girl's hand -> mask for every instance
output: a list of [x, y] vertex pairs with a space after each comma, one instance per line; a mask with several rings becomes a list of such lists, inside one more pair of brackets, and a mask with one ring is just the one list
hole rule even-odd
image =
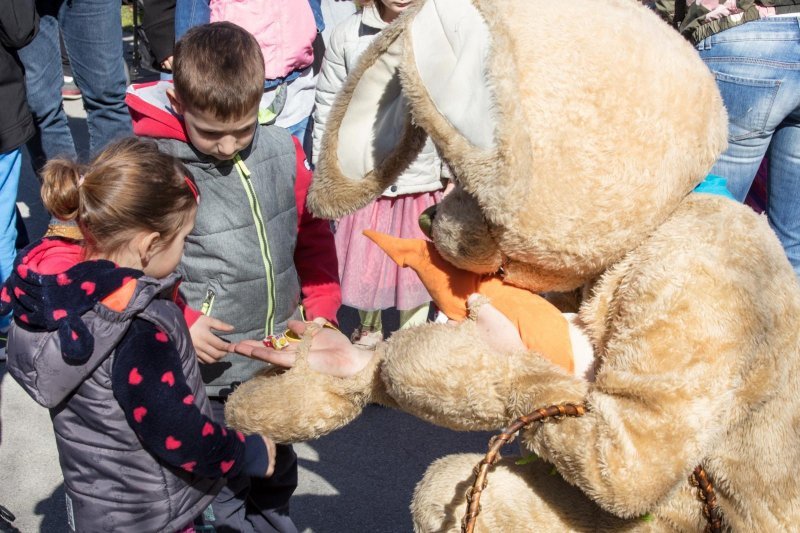
[[229, 333], [233, 331], [234, 327], [217, 319], [205, 315], [201, 315], [190, 328], [190, 335], [199, 361], [209, 364], [216, 362], [228, 354], [232, 350], [230, 349], [231, 343], [222, 339], [215, 334], [213, 330]]
[[[309, 365], [313, 370], [321, 373], [344, 378], [353, 376], [365, 368], [373, 356], [374, 352], [360, 349], [352, 345], [349, 339], [338, 330], [317, 327], [312, 331], [313, 341], [307, 357]], [[284, 367], [292, 367], [296, 360], [296, 352], [298, 344], [294, 343], [279, 351], [265, 347], [261, 341], [248, 340], [232, 344], [231, 349], [237, 353]], [[310, 324], [298, 321], [289, 321], [289, 328], [299, 336], [303, 336]]]

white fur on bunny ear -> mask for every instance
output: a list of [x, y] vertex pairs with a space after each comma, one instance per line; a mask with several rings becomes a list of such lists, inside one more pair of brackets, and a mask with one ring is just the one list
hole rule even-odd
[[477, 148], [488, 150], [495, 146], [494, 134], [496, 119], [492, 109], [492, 93], [488, 84], [487, 64], [491, 41], [489, 30], [484, 20], [470, 0], [427, 0], [410, 25], [410, 36], [417, 73], [434, 106], [464, 138]]
[[397, 70], [402, 50], [401, 43], [397, 39], [386, 49], [381, 57], [369, 68], [365, 70], [359, 82], [355, 87], [340, 126], [339, 133], [340, 140], [337, 153], [342, 172], [346, 176], [358, 179], [372, 172], [396, 147], [402, 136], [409, 110], [408, 105], [402, 96]]

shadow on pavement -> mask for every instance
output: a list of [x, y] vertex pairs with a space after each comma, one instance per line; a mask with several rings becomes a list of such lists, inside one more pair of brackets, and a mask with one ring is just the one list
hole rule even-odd
[[[36, 503], [34, 509], [34, 515], [43, 516], [40, 529], [41, 533], [68, 533], [69, 529], [67, 521], [65, 505], [65, 496], [63, 483], [60, 483], [50, 496]], [[14, 525], [15, 517], [15, 509], [6, 506], [11, 504], [3, 498], [0, 502], [0, 533], [17, 533], [21, 531]], [[0, 363], [0, 385], [6, 379], [13, 379], [8, 374], [6, 363]], [[0, 417], [0, 443], [2, 443], [3, 429], [2, 417]], [[11, 489], [7, 485], [5, 489]], [[14, 501], [13, 497], [9, 500]]]
[[[312, 460], [301, 457], [298, 464], [308, 472], [302, 472], [301, 476], [312, 474], [324, 480], [335, 493], [330, 495], [300, 494], [293, 496], [291, 502], [291, 516], [301, 531], [310, 529], [316, 533], [339, 532], [401, 533], [413, 531], [409, 509], [414, 489], [429, 465], [438, 458], [457, 453], [485, 453], [491, 432], [456, 432], [428, 424], [402, 412], [373, 405], [367, 407], [359, 418], [349, 425], [327, 436], [305, 444], [318, 454], [318, 459]], [[505, 448], [507, 454], [516, 454], [515, 448]]]
[[42, 533], [69, 533], [69, 528], [66, 513], [64, 486], [62, 482], [53, 492], [49, 497], [38, 502], [34, 509], [35, 515], [42, 516], [40, 531]]

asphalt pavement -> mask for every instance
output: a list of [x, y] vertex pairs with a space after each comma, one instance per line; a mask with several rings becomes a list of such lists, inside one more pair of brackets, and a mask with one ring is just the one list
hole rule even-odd
[[[440, 457], [459, 452], [485, 452], [490, 433], [459, 433], [436, 427], [400, 412], [370, 405], [358, 419], [345, 428], [315, 441], [296, 445], [300, 465], [299, 486], [291, 501], [291, 514], [301, 532], [397, 533], [412, 531], [408, 508], [415, 485], [431, 462]], [[0, 505], [15, 515], [14, 522], [4, 520], [0, 508], [0, 533], [9, 531], [55, 533], [68, 532], [63, 484], [48, 411], [34, 402], [6, 372], [5, 364], [0, 363]], [[46, 229], [48, 217], [39, 200], [39, 183], [25, 160], [18, 204], [31, 240], [39, 238]], [[82, 104], [78, 101], [65, 103], [78, 148], [85, 154], [88, 136]], [[356, 326], [357, 316], [354, 311], [345, 308], [340, 314], [342, 328], [347, 334]], [[392, 314], [385, 322], [389, 327], [397, 320]]]

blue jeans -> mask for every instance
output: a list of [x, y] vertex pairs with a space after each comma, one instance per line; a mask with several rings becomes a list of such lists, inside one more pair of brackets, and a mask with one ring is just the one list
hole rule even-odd
[[110, 142], [118, 138], [132, 135], [131, 121], [125, 102], [126, 79], [124, 67], [120, 6], [119, 0], [41, 0], [36, 4], [40, 17], [39, 33], [31, 43], [18, 52], [26, 71], [26, 86], [28, 103], [37, 125], [38, 135], [27, 144], [35, 165], [38, 169], [46, 160], [59, 155], [76, 158], [76, 150], [62, 103], [61, 92], [63, 77], [59, 40], [60, 31], [72, 68], [75, 82], [81, 91], [87, 118], [91, 154], [95, 154]]
[[175, 12], [175, 41], [179, 40], [190, 28], [198, 25], [210, 23], [210, 13], [209, 0], [177, 0]]
[[[16, 222], [16, 202], [21, 166], [21, 152], [19, 148], [0, 155], [0, 285], [10, 276], [16, 254], [15, 244], [17, 235]], [[10, 325], [11, 314], [0, 317], [0, 330], [6, 329]]]
[[767, 214], [769, 222], [779, 238], [796, 273], [800, 278], [800, 17], [779, 17], [749, 22], [714, 35], [697, 44], [701, 57], [714, 74], [729, 115], [729, 146], [710, 172], [728, 179], [728, 187], [737, 200], [743, 201], [752, 183], [763, 158], [768, 156], [769, 166]]

